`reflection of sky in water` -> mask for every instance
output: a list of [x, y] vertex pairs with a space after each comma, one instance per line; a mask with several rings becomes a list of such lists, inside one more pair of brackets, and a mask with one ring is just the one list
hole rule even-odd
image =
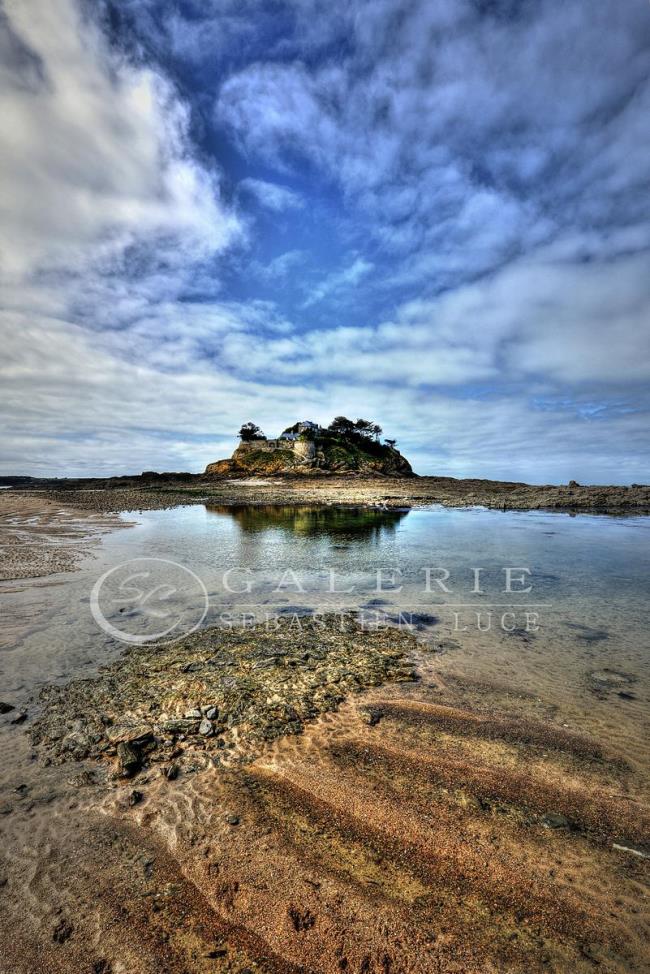
[[[463, 606], [462, 612], [505, 611], [508, 603], [542, 603], [538, 610], [545, 630], [577, 644], [613, 637], [647, 647], [645, 618], [650, 564], [650, 519], [624, 519], [556, 514], [443, 509], [389, 511], [297, 506], [241, 507], [234, 508], [193, 506], [138, 514], [136, 526], [108, 534], [93, 556], [85, 559], [81, 571], [31, 584], [15, 594], [0, 586], [3, 627], [9, 634], [0, 661], [4, 687], [12, 691], [91, 670], [95, 665], [123, 648], [99, 630], [89, 611], [90, 588], [104, 571], [128, 559], [146, 556], [177, 561], [199, 575], [209, 592], [210, 610], [205, 623], [216, 622], [222, 610], [247, 611], [259, 616], [282, 607], [323, 608], [356, 607], [381, 600], [378, 607], [391, 612], [401, 608], [445, 617], [453, 610], [446, 605]], [[531, 592], [504, 593], [504, 567], [529, 567]], [[432, 592], [425, 592], [425, 568], [448, 570], [447, 593], [432, 583]], [[377, 571], [402, 571], [397, 583], [403, 591], [377, 591]], [[250, 569], [251, 593], [230, 594], [224, 585], [223, 573], [231, 570], [230, 587], [243, 587], [243, 569]], [[473, 568], [481, 568], [481, 593], [474, 592]], [[329, 593], [331, 569], [336, 589], [354, 588], [351, 593]]]

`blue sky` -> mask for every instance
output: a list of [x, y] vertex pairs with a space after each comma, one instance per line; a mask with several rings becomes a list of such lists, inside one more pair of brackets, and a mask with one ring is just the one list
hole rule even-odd
[[232, 450], [240, 422], [251, 419], [273, 435], [296, 419], [368, 416], [379, 421], [421, 473], [552, 482], [648, 482], [650, 337], [650, 5], [644, 0], [427, 0], [353, 0], [336, 8], [311, 0], [91, 1], [7, 0], [0, 4], [0, 107], [4, 124], [0, 156], [1, 409], [0, 472], [69, 475], [200, 469]]

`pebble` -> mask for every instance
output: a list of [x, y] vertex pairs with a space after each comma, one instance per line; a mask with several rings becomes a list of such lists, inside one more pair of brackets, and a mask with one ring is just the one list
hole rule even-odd
[[69, 939], [73, 932], [73, 926], [65, 919], [61, 919], [54, 929], [52, 937], [55, 943], [62, 944]]
[[4, 715], [11, 712], [16, 708], [14, 706], [5, 702], [0, 701], [0, 714]]
[[140, 750], [132, 744], [127, 742], [120, 742], [117, 747], [117, 756], [121, 772], [124, 776], [131, 777], [140, 769], [142, 761]]
[[202, 720], [199, 726], [199, 733], [204, 736], [210, 736], [213, 732], [213, 726], [211, 721], [207, 718]]
[[554, 829], [565, 828], [570, 828], [570, 821], [563, 815], [559, 813], [548, 813], [540, 820], [545, 827]]
[[235, 826], [240, 824], [240, 817], [235, 814], [226, 814], [225, 819], [226, 823], [230, 825]]

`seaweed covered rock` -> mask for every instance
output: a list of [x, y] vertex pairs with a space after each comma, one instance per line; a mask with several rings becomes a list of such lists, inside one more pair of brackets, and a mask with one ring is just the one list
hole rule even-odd
[[413, 645], [413, 636], [393, 629], [366, 630], [351, 617], [337, 615], [307, 618], [279, 618], [250, 628], [208, 628], [170, 645], [149, 644], [131, 649], [121, 659], [104, 669], [96, 679], [78, 680], [62, 687], [52, 686], [42, 691], [43, 712], [31, 731], [34, 744], [46, 746], [54, 760], [97, 758], [115, 759], [117, 775], [130, 777], [153, 762], [172, 762], [178, 755], [178, 747], [230, 753], [251, 751], [251, 746], [285, 735], [300, 733], [305, 722], [338, 706], [348, 694], [389, 681], [409, 681], [417, 678], [407, 656]]

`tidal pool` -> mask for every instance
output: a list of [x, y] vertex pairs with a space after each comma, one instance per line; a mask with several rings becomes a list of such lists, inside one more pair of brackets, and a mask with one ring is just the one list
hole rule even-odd
[[[0, 662], [3, 693], [21, 702], [42, 684], [93, 671], [132, 642], [169, 630], [171, 639], [196, 624], [238, 625], [286, 614], [360, 610], [367, 624], [410, 624], [424, 638], [444, 646], [459, 641], [477, 648], [520, 644], [554, 648], [554, 655], [608, 659], [645, 671], [648, 662], [647, 601], [650, 560], [650, 519], [542, 513], [437, 508], [409, 510], [298, 506], [193, 506], [121, 515], [129, 527], [109, 532], [75, 572], [0, 586], [4, 637]], [[98, 591], [96, 610], [91, 612], [92, 593]]]

